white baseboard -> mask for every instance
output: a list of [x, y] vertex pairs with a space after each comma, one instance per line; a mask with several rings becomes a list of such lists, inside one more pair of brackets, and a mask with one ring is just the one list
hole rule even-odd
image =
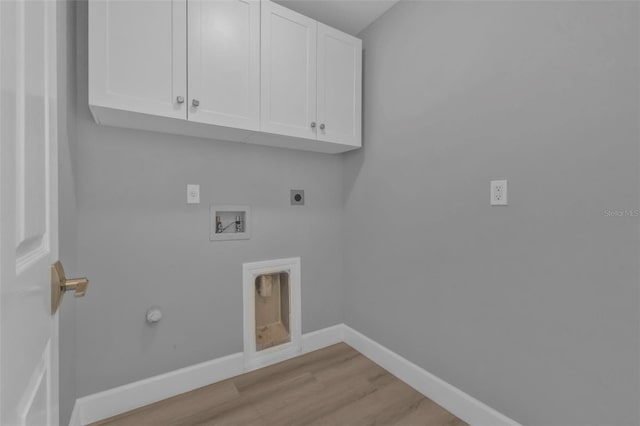
[[228, 356], [180, 369], [80, 398], [76, 402], [81, 422], [84, 425], [144, 406], [149, 404], [223, 380], [243, 373], [243, 353], [237, 353]]
[[[519, 424], [390, 350], [344, 324], [340, 324], [320, 330], [302, 335], [302, 354], [310, 352], [341, 342], [345, 342], [418, 391], [473, 426], [521, 426]], [[239, 375], [245, 372], [243, 352], [231, 355], [174, 371], [80, 398], [76, 401], [69, 426], [85, 425], [204, 386]]]
[[[244, 365], [244, 354], [240, 352], [142, 380], [77, 399], [73, 412], [71, 426], [85, 425], [183, 393], [239, 375], [247, 371]], [[341, 324], [302, 335], [302, 348], [300, 353], [292, 353], [291, 357], [313, 351], [342, 341], [342, 334], [343, 326]], [[279, 359], [273, 362], [283, 361]]]
[[352, 347], [421, 393], [461, 419], [473, 426], [522, 426], [518, 423], [448, 383], [435, 376], [422, 368], [348, 326], [344, 325], [344, 342]]
[[307, 353], [333, 345], [344, 341], [344, 324], [340, 324], [302, 335], [302, 353]]

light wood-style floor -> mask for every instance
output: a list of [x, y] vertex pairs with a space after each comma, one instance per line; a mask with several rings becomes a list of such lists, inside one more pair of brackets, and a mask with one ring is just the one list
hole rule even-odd
[[316, 425], [332, 426], [345, 425], [460, 426], [466, 424], [392, 375], [346, 344], [340, 343], [281, 363], [245, 374], [122, 414], [93, 424], [94, 426], [233, 425], [253, 426]]

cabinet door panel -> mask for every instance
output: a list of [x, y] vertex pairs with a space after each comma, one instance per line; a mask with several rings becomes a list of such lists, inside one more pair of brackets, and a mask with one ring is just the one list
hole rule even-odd
[[[188, 0], [188, 21], [189, 25], [188, 50], [189, 121], [235, 127], [253, 130], [259, 130], [260, 38], [260, 0]], [[193, 99], [198, 101], [198, 107], [193, 105]]]
[[291, 136], [316, 139], [316, 131], [310, 124], [316, 121], [316, 41], [317, 23], [313, 20], [269, 1], [262, 1], [262, 7], [261, 108], [261, 131]]
[[325, 128], [318, 130], [318, 140], [357, 146], [361, 146], [361, 108], [362, 48], [362, 41], [328, 26], [318, 23], [318, 34], [318, 125]]
[[186, 118], [186, 106], [176, 101], [179, 96], [186, 98], [186, 0], [91, 0], [89, 4], [89, 104], [168, 117]]

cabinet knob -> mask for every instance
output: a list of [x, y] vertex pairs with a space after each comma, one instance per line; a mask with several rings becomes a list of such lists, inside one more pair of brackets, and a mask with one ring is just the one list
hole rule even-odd
[[184, 97], [182, 96], [177, 96], [176, 100], [178, 104], [180, 104], [184, 103]]
[[324, 130], [325, 128], [325, 124], [323, 123], [321, 124], [319, 125], [321, 126], [319, 126], [321, 130]]
[[194, 107], [198, 107], [199, 105], [199, 100], [195, 99], [192, 100], [192, 104]]
[[315, 128], [316, 126], [316, 122], [311, 122], [310, 126], [311, 128]]

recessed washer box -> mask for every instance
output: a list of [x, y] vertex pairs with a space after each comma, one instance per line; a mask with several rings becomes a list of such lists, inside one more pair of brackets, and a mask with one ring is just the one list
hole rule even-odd
[[210, 210], [210, 241], [241, 240], [250, 239], [250, 228], [251, 224], [250, 207], [245, 205], [211, 205]]

